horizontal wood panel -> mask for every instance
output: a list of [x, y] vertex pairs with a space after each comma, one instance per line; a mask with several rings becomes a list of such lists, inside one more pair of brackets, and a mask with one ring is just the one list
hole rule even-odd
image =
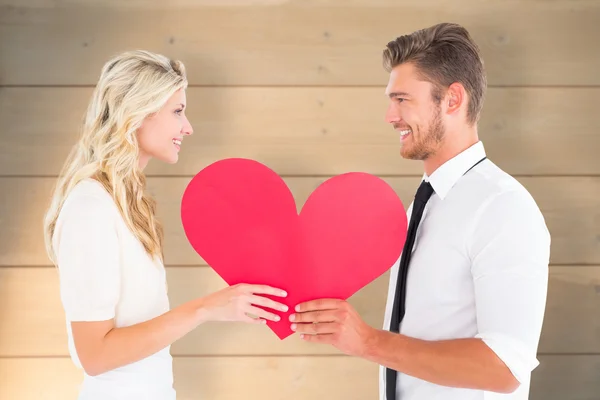
[[[156, 8], [161, 9], [165, 7], [164, 1], [160, 0], [129, 0], [125, 3], [118, 0], [13, 0], [0, 0], [0, 5], [27, 7], [46, 8], [82, 6], [121, 7], [126, 8]], [[270, 5], [278, 5], [287, 3], [291, 0], [169, 0], [168, 6], [173, 7], [195, 7], [218, 6], [246, 6], [250, 7]], [[339, 0], [308, 0], [303, 0], [304, 2], [309, 3], [317, 2], [322, 3], [331, 2], [334, 6]], [[350, 4], [361, 4], [361, 0], [346, 0]], [[374, 0], [377, 1], [383, 1], [383, 4], [390, 0]]]
[[67, 3], [62, 8], [49, 0], [42, 3], [54, 7], [37, 7], [38, 2], [29, 3], [32, 7], [2, 5], [0, 19], [0, 85], [90, 85], [95, 83], [102, 64], [115, 53], [129, 48], [144, 48], [185, 60], [192, 84], [227, 85], [382, 85], [388, 78], [381, 65], [381, 52], [385, 45], [397, 36], [444, 21], [455, 21], [466, 26], [481, 47], [491, 85], [599, 85], [600, 55], [593, 50], [599, 32], [600, 4], [594, 1], [512, 2], [464, 0], [450, 3], [443, 0], [421, 2], [355, 2], [353, 7], [341, 7], [339, 2], [303, 4], [300, 0], [255, 6], [199, 7], [181, 3], [176, 7], [151, 8], [139, 7], [133, 9], [121, 3], [106, 7]]
[[532, 379], [530, 400], [598, 400], [600, 391], [600, 355], [545, 355], [539, 357], [540, 365], [532, 374]]
[[550, 275], [544, 324], [539, 348], [540, 352], [555, 353], [600, 353], [600, 266], [574, 267], [552, 266], [550, 270]]
[[[600, 194], [600, 177], [533, 177], [518, 178], [532, 194], [544, 214], [552, 236], [551, 263], [556, 264], [600, 264], [600, 210], [597, 205]], [[0, 225], [0, 265], [17, 266], [48, 265], [43, 239], [42, 222], [55, 178], [0, 178]], [[180, 206], [182, 195], [191, 178], [150, 178], [148, 182], [149, 192], [157, 199], [159, 216], [165, 227], [165, 263], [176, 265], [195, 265], [204, 263], [187, 241], [180, 219]], [[327, 178], [298, 177], [284, 178], [294, 195], [298, 207], [302, 206], [309, 194]], [[385, 179], [395, 190], [406, 207], [412, 202], [420, 177], [393, 177]]]
[[[238, 6], [244, 6], [250, 8], [258, 6], [321, 6], [346, 8], [351, 7], [395, 7], [399, 3], [395, 0], [280, 0], [170, 0], [168, 5], [172, 7], [199, 8], [219, 6], [219, 7]], [[0, 0], [0, 5], [42, 8], [73, 7], [82, 6], [98, 6], [123, 9], [132, 9], [139, 8], [146, 9], [151, 8], [165, 9], [165, 3], [161, 0], [131, 0], [124, 2], [117, 0]], [[487, 0], [486, 3], [497, 5], [505, 5], [516, 6], [522, 4], [523, 0]], [[442, 2], [438, 0], [424, 0], [416, 5], [432, 6], [439, 6]], [[455, 4], [463, 6], [478, 4], [472, 0], [456, 0]], [[578, 6], [585, 6], [595, 0], [572, 0], [571, 4], [576, 2]], [[527, 2], [545, 1], [547, 0], [524, 0]], [[566, 0], [554, 0], [556, 4]], [[411, 1], [405, 3], [411, 4]]]
[[[192, 175], [216, 160], [229, 157], [242, 157], [255, 159], [286, 175], [332, 175], [356, 170], [385, 175], [422, 174], [422, 163], [403, 159], [399, 154], [399, 136], [383, 119], [387, 104], [384, 88], [190, 88], [188, 92], [188, 115], [196, 133], [185, 139], [178, 164], [172, 165], [152, 161], [146, 172], [150, 175]], [[600, 97], [600, 89], [516, 88], [491, 88], [488, 93], [479, 129], [480, 134], [490, 158], [511, 174], [524, 175], [555, 174], [561, 175], [600, 174], [600, 164], [596, 151], [600, 146], [600, 136], [597, 132], [598, 121], [595, 99]], [[0, 131], [5, 132], [0, 138], [0, 172], [6, 175], [57, 175], [77, 136], [92, 88], [0, 88]]]
[[[0, 357], [35, 356], [66, 356], [68, 353], [64, 314], [60, 301], [58, 276], [54, 268], [0, 268], [0, 303], [8, 306], [0, 309]], [[600, 267], [552, 266], [551, 269], [546, 316], [539, 348], [540, 353], [600, 353], [600, 291]], [[197, 328], [172, 346], [172, 355], [282, 355], [341, 354], [331, 346], [310, 344], [302, 341], [295, 334], [281, 342], [267, 327], [237, 323], [223, 323], [211, 322]], [[205, 267], [167, 267], [169, 294], [173, 308], [192, 299], [208, 295], [227, 286], [211, 268]], [[389, 274], [385, 273], [351, 297], [349, 301], [369, 326], [382, 328]]]
[[[256, 357], [254, 358], [178, 358], [174, 362], [175, 387], [178, 392], [177, 400], [195, 400], [199, 399], [224, 400], [248, 398], [304, 400], [310, 398], [321, 398], [325, 390], [328, 400], [341, 399], [376, 398], [378, 379], [376, 365], [364, 361], [342, 357], [292, 358]], [[0, 373], [3, 377], [3, 385], [0, 385], [0, 398], [5, 399], [34, 400], [53, 400], [76, 399], [77, 387], [82, 379], [81, 373], [74, 367], [69, 359], [37, 359], [0, 359]]]
[[[378, 397], [378, 366], [360, 359], [343, 357], [296, 357], [290, 358], [263, 357], [259, 358], [174, 358], [175, 387], [180, 400], [210, 399], [215, 400], [259, 397], [264, 400], [286, 399], [290, 400], [321, 399], [325, 393], [328, 400], [373, 399]], [[0, 398], [26, 400], [53, 400], [76, 399], [77, 387], [83, 378], [68, 358], [29, 358], [25, 359], [0, 359], [0, 372], [5, 383], [0, 386]], [[533, 372], [529, 400], [596, 400], [600, 389], [600, 356], [540, 356], [541, 365]], [[236, 376], [236, 384], [231, 384], [231, 376]]]

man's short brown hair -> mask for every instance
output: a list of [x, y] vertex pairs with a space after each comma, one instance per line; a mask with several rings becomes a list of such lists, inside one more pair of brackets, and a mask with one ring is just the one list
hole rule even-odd
[[424, 80], [431, 82], [435, 86], [432, 94], [434, 101], [439, 104], [443, 90], [455, 82], [459, 82], [464, 86], [469, 97], [467, 115], [467, 119], [470, 124], [476, 123], [479, 119], [487, 86], [487, 82], [479, 48], [464, 27], [453, 23], [442, 23], [401, 36], [388, 43], [383, 53], [383, 61], [385, 69], [389, 72], [395, 67], [404, 63], [413, 63]]

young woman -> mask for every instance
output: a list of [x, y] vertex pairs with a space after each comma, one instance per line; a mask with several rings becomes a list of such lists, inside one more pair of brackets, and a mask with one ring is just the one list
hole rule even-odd
[[146, 51], [134, 51], [120, 54], [105, 64], [88, 108], [81, 138], [68, 158], [57, 184], [44, 224], [47, 252], [59, 272], [61, 300], [66, 314], [69, 350], [74, 363], [85, 371], [79, 400], [117, 400], [124, 399], [175, 400], [170, 345], [205, 321], [244, 321], [250, 323], [263, 323], [267, 320], [278, 320], [277, 310], [286, 311], [286, 306], [260, 295], [287, 296], [282, 290], [262, 285], [237, 285], [189, 302], [170, 310], [163, 261], [163, 232], [155, 213], [155, 202], [145, 191], [144, 169], [151, 158], [171, 164], [177, 162], [182, 140], [193, 131], [185, 114], [187, 81], [183, 63]]

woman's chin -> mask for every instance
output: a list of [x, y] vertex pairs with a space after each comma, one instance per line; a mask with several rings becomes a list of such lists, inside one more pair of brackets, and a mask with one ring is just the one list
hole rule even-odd
[[177, 163], [179, 158], [178, 154], [174, 153], [175, 154], [161, 155], [160, 157], [158, 156], [153, 157], [154, 160], [168, 164], [175, 164]]

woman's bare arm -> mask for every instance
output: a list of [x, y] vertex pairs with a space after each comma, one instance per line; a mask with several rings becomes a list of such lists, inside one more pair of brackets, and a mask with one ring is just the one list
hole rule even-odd
[[[155, 318], [132, 326], [115, 328], [113, 320], [88, 322], [78, 321], [71, 323], [75, 346], [80, 362], [88, 375], [94, 376], [143, 359], [161, 350], [187, 334], [201, 324], [208, 321], [241, 321], [251, 323], [264, 323], [268, 320], [277, 321], [279, 316], [256, 306], [264, 307], [286, 312], [286, 306], [258, 294], [267, 294], [284, 298], [286, 294], [282, 290], [262, 285], [251, 285], [241, 284], [226, 288], [205, 297], [196, 299], [183, 304]], [[249, 314], [258, 317], [253, 319]]]

